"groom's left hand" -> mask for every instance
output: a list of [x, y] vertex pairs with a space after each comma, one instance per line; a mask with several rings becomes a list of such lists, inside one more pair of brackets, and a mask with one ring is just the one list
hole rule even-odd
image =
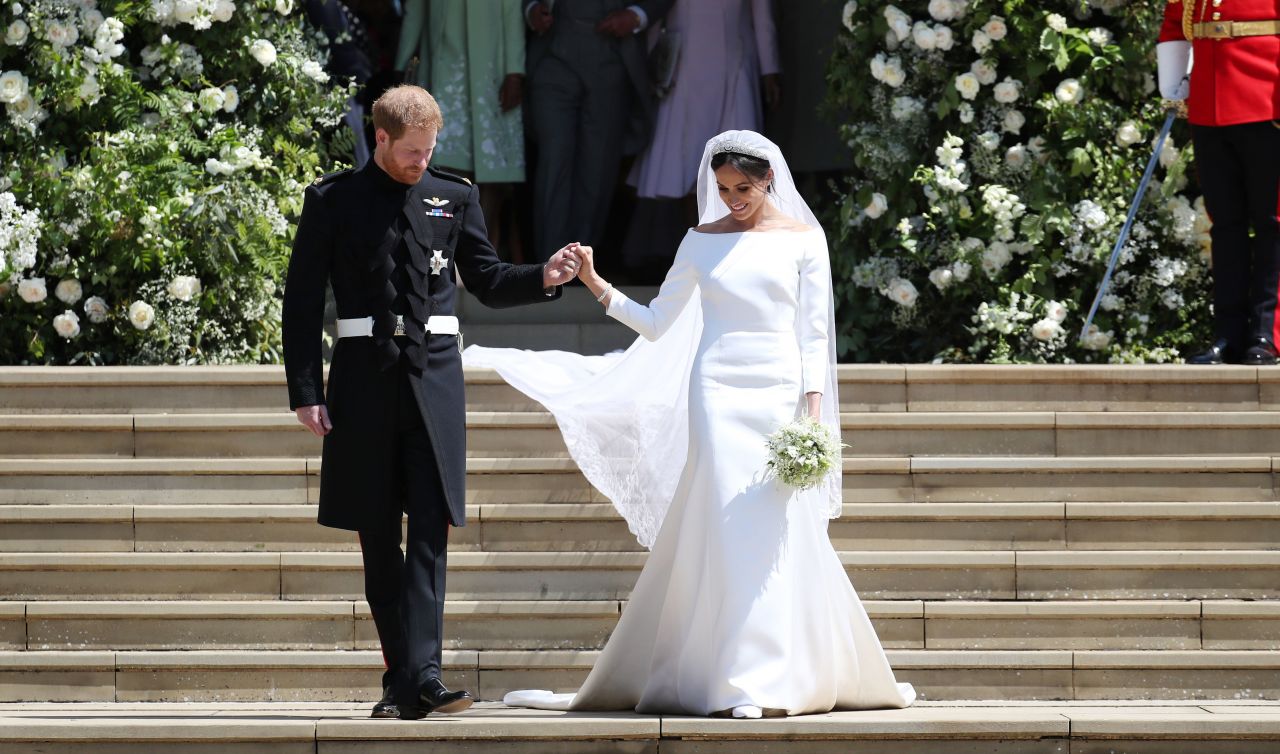
[[575, 278], [581, 266], [581, 261], [577, 253], [579, 243], [570, 243], [558, 251], [551, 258], [543, 267], [543, 288], [552, 288], [569, 282]]

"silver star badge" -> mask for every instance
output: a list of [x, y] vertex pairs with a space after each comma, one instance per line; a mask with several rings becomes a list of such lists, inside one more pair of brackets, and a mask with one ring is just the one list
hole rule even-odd
[[429, 199], [424, 198], [423, 202], [437, 208], [442, 207], [449, 204], [449, 200], [441, 199], [438, 197], [433, 197]]
[[430, 262], [432, 275], [440, 275], [442, 270], [449, 264], [442, 254], [444, 254], [443, 250], [433, 250], [433, 256]]

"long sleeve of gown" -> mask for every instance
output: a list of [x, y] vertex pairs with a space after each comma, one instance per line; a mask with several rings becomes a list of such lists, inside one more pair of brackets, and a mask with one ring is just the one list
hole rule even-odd
[[827, 373], [830, 354], [829, 333], [831, 289], [830, 266], [825, 238], [820, 238], [808, 246], [800, 263], [798, 314], [798, 335], [802, 366], [802, 383], [804, 392], [824, 393], [827, 380]]
[[685, 252], [686, 242], [677, 254], [672, 266], [662, 284], [657, 295], [648, 306], [637, 303], [615, 288], [610, 295], [607, 315], [621, 322], [648, 340], [654, 341], [667, 331], [676, 320], [697, 288], [698, 278], [696, 267], [690, 262]]

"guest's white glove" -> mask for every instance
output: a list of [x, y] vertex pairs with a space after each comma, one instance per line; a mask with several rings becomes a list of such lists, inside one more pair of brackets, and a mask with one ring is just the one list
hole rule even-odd
[[1187, 41], [1179, 40], [1159, 43], [1157, 47], [1158, 79], [1158, 88], [1163, 99], [1174, 101], [1182, 101], [1188, 99], [1190, 87], [1189, 76], [1192, 63], [1192, 44]]

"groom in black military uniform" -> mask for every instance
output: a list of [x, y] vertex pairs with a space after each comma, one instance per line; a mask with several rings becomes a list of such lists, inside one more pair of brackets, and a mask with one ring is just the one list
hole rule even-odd
[[[357, 531], [363, 555], [366, 593], [386, 661], [382, 697], [372, 716], [418, 719], [430, 712], [459, 712], [473, 703], [466, 691], [448, 691], [440, 679], [448, 527], [465, 525], [465, 407], [457, 319], [453, 315], [459, 274], [471, 292], [487, 306], [502, 307], [552, 300], [576, 273], [577, 259], [569, 247], [556, 253], [546, 265], [512, 265], [500, 262], [489, 242], [475, 187], [464, 179], [427, 167], [443, 120], [433, 97], [421, 88], [405, 85], [388, 90], [372, 107], [377, 142], [374, 157], [364, 168], [323, 176], [308, 188], [287, 276], [283, 315], [284, 356], [291, 405], [301, 422], [324, 439], [318, 516], [321, 525]], [[327, 392], [323, 386], [321, 336], [326, 283], [332, 283], [339, 321]], [[406, 547], [400, 550], [402, 512], [408, 516]]]

